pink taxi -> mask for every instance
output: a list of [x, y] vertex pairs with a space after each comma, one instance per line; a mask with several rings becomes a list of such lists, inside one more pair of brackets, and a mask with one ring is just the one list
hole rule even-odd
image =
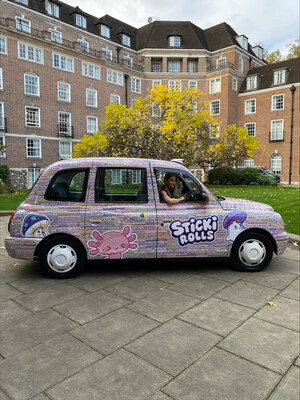
[[[44, 170], [28, 196], [12, 216], [9, 225], [10, 236], [6, 238], [5, 245], [8, 253], [11, 257], [28, 260], [38, 260], [45, 275], [56, 278], [67, 278], [76, 276], [84, 267], [87, 259], [100, 261], [108, 259], [210, 257], [230, 258], [236, 269], [251, 272], [262, 270], [269, 264], [274, 253], [281, 255], [287, 246], [288, 238], [281, 216], [268, 205], [250, 201], [215, 196], [194, 177], [189, 170], [179, 163], [145, 159], [105, 158], [86, 158], [61, 161], [53, 164]], [[192, 194], [185, 201], [172, 205], [163, 201], [160, 191], [166, 174], [177, 177], [177, 191], [180, 197], [193, 190]]]

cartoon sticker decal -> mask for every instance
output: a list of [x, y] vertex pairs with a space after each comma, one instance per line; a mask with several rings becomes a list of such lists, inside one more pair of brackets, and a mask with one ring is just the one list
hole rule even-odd
[[213, 216], [199, 219], [191, 218], [187, 221], [176, 220], [171, 223], [169, 227], [172, 236], [178, 240], [178, 244], [182, 247], [191, 244], [203, 242], [211, 242], [215, 240], [215, 234], [218, 229], [218, 216], [214, 215]]
[[123, 253], [127, 252], [129, 249], [136, 250], [139, 244], [133, 243], [137, 238], [137, 234], [132, 234], [128, 236], [131, 231], [131, 226], [125, 226], [122, 232], [116, 231], [108, 231], [102, 234], [95, 230], [91, 233], [93, 240], [89, 240], [87, 244], [91, 248], [88, 253], [92, 256], [96, 256], [98, 254], [102, 255], [106, 255], [110, 259], [119, 259], [123, 258]]
[[245, 220], [246, 222], [247, 217], [247, 213], [242, 211], [238, 211], [236, 212], [232, 212], [227, 215], [224, 219], [223, 222], [223, 228], [227, 230], [227, 234], [224, 240], [228, 242], [232, 241], [232, 243], [241, 232], [243, 230], [247, 228], [244, 225]]
[[25, 216], [25, 217], [22, 224], [21, 230], [23, 237], [25, 237], [39, 239], [46, 237], [46, 236], [50, 233], [46, 230], [50, 223], [49, 219], [46, 216], [37, 214], [29, 214]]

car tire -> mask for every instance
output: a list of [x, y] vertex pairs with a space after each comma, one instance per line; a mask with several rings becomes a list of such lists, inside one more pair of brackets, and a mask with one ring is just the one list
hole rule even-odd
[[243, 234], [238, 237], [233, 244], [231, 252], [231, 259], [236, 269], [241, 271], [250, 272], [258, 272], [266, 268], [272, 259], [273, 255], [273, 247], [271, 242], [268, 237], [261, 233], [255, 232], [249, 232]]
[[81, 272], [85, 265], [86, 255], [84, 250], [77, 240], [66, 236], [57, 236], [48, 240], [42, 247], [40, 251], [40, 263], [43, 274], [49, 277], [61, 279], [68, 278], [72, 278], [76, 276]]

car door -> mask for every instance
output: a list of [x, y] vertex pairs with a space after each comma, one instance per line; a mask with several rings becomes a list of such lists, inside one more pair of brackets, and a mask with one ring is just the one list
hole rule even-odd
[[134, 161], [123, 160], [119, 161], [113, 160], [106, 160], [96, 165], [92, 173], [94, 182], [91, 186], [87, 207], [85, 227], [88, 258], [93, 259], [150, 258], [156, 257], [157, 233], [157, 220], [149, 162], [140, 160]]
[[[225, 214], [222, 208], [216, 199], [206, 190], [207, 201], [203, 202], [201, 192], [205, 191], [200, 183], [187, 170], [173, 169], [164, 167], [162, 168], [153, 163], [152, 168], [153, 178], [156, 183], [154, 187], [158, 224], [158, 232], [157, 257], [223, 257], [228, 255], [228, 244], [225, 240], [226, 232], [222, 225]], [[172, 205], [165, 203], [160, 196], [159, 192], [163, 184], [163, 178], [165, 174], [173, 175], [177, 176], [178, 188], [178, 195], [183, 195], [190, 189], [195, 188], [196, 190], [193, 196], [189, 200]]]

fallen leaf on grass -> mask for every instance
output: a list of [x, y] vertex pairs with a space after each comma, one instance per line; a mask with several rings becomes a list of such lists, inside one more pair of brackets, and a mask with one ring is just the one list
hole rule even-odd
[[270, 306], [278, 306], [273, 302], [268, 302], [266, 303]]

